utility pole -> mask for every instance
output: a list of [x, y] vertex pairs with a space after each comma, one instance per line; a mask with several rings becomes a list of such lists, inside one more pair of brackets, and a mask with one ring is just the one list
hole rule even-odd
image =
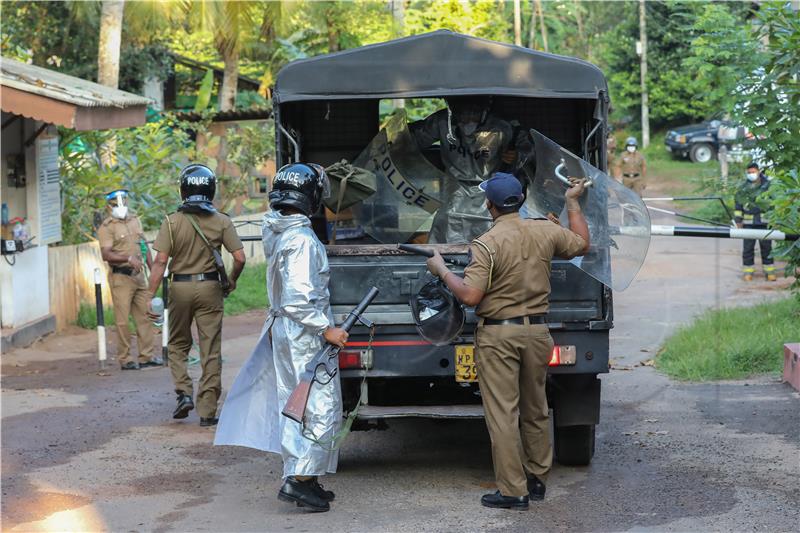
[[640, 65], [641, 87], [641, 118], [642, 140], [642, 148], [648, 148], [650, 141], [649, 118], [649, 102], [647, 86], [647, 45], [646, 22], [646, 9], [645, 0], [639, 0], [639, 7], [640, 48]]
[[522, 46], [521, 33], [521, 9], [520, 0], [514, 0], [514, 41], [516, 46]]

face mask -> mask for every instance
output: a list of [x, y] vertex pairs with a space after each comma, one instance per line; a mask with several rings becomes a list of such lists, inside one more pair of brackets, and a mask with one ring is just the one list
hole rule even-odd
[[114, 206], [111, 211], [112, 217], [119, 219], [125, 219], [127, 214], [128, 209], [127, 206]]
[[477, 122], [470, 122], [461, 125], [462, 132], [467, 136], [469, 136], [473, 134], [477, 130], [478, 124]]
[[748, 181], [753, 182], [757, 181], [759, 177], [758, 173], [747, 173], [747, 179]]
[[627, 146], [626, 149], [628, 152], [632, 153], [636, 151], [636, 147], [634, 146]]

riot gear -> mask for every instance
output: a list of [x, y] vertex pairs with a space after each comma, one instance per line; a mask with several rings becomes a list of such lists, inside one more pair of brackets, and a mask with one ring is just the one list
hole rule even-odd
[[205, 211], [212, 212], [216, 211], [212, 203], [214, 197], [216, 192], [216, 177], [213, 171], [207, 166], [200, 164], [189, 164], [180, 172], [180, 192], [183, 203], [179, 210], [183, 211], [192, 212]]
[[448, 132], [447, 139], [449, 143], [453, 145], [457, 144], [457, 140], [453, 132], [453, 118], [465, 136], [469, 136], [473, 135], [480, 125], [484, 123], [488, 116], [492, 101], [491, 96], [473, 95], [475, 96], [459, 96], [447, 98], [446, 101], [448, 108]]
[[417, 294], [412, 295], [410, 302], [413, 317], [417, 329], [421, 337], [435, 345], [445, 345], [450, 343], [454, 338], [460, 334], [465, 322], [465, 315], [464, 308], [441, 280], [435, 279], [422, 287]]
[[316, 213], [320, 207], [322, 200], [330, 196], [330, 185], [324, 169], [317, 164], [295, 163], [283, 166], [276, 175], [273, 182], [272, 190], [269, 194], [270, 208], [277, 210], [287, 207], [296, 209], [308, 217]]

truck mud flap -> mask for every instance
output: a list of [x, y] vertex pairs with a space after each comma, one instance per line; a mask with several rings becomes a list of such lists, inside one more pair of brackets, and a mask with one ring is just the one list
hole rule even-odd
[[596, 425], [599, 421], [601, 381], [594, 375], [550, 375], [548, 379], [548, 402], [554, 413], [555, 427], [589, 425]]

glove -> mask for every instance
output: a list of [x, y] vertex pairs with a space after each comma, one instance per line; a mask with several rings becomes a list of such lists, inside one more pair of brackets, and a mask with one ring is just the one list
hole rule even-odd
[[434, 275], [441, 279], [443, 279], [449, 271], [449, 270], [442, 256], [435, 250], [433, 257], [427, 259], [426, 264], [429, 271]]

